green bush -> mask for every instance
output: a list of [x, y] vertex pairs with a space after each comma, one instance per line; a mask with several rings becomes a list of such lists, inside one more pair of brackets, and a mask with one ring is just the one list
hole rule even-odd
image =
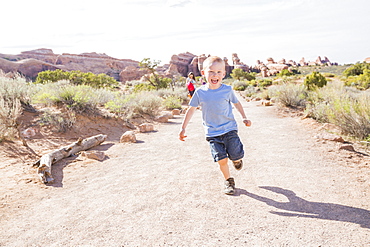
[[107, 75], [102, 73], [97, 75], [90, 72], [86, 73], [79, 71], [63, 71], [59, 69], [50, 72], [50, 70], [39, 72], [35, 82], [43, 84], [52, 82], [56, 82], [62, 80], [69, 80], [72, 84], [79, 85], [88, 85], [95, 88], [115, 88], [119, 86], [119, 82], [118, 82], [113, 78]]
[[369, 70], [370, 68], [370, 64], [365, 62], [361, 63], [360, 64], [359, 62], [354, 65], [346, 69], [343, 73], [343, 75], [347, 77], [351, 76], [355, 76], [363, 74], [365, 69]]
[[271, 79], [261, 79], [257, 80], [257, 86], [263, 88], [270, 86], [274, 83], [273, 82]]
[[294, 73], [289, 71], [288, 69], [284, 69], [278, 73], [277, 76], [280, 77], [286, 76], [290, 76], [294, 75]]
[[335, 77], [335, 74], [331, 73], [323, 73], [321, 74], [325, 77], [331, 78]]
[[136, 93], [144, 91], [151, 91], [156, 89], [155, 87], [148, 83], [144, 82], [134, 85], [134, 87], [133, 92]]
[[370, 71], [369, 69], [365, 69], [362, 74], [355, 76], [350, 76], [345, 79], [344, 80], [346, 86], [351, 86], [361, 90], [365, 90], [369, 88], [370, 88]]
[[256, 78], [255, 73], [249, 73], [239, 68], [235, 68], [237, 69], [233, 69], [232, 73], [229, 75], [235, 80], [239, 80], [239, 81], [244, 79], [250, 81], [255, 79]]
[[313, 73], [305, 77], [304, 84], [307, 90], [311, 91], [316, 89], [319, 88], [323, 87], [327, 84], [327, 80], [326, 79], [321, 73], [317, 72], [313, 72]]

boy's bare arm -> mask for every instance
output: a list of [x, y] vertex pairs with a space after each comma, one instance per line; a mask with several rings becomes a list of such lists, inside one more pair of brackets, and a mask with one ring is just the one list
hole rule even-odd
[[250, 120], [248, 120], [246, 116], [243, 108], [240, 102], [235, 103], [234, 105], [238, 111], [241, 115], [243, 119], [243, 123], [247, 126], [251, 126], [251, 124], [252, 124]]
[[186, 141], [183, 139], [187, 137], [185, 134], [185, 130], [196, 109], [196, 107], [190, 107], [187, 111], [184, 118], [179, 135], [179, 139], [182, 141]]

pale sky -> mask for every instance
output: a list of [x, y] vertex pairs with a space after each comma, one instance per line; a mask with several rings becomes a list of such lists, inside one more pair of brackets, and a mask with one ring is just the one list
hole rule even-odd
[[56, 54], [69, 53], [78, 54], [88, 52], [104, 53], [115, 58], [136, 60], [140, 61], [144, 58], [159, 60], [164, 64], [169, 62], [172, 55], [187, 52], [197, 55], [208, 54], [231, 58], [231, 53], [237, 53], [241, 61], [249, 65], [255, 65], [257, 59], [265, 62], [269, 56], [278, 61], [282, 59], [299, 61], [303, 57], [308, 61], [313, 61], [319, 56], [326, 56], [333, 62], [343, 64], [361, 61], [370, 56], [370, 0], [211, 0], [106, 0], [102, 1], [90, 0], [65, 0], [61, 1], [39, 0], [12, 0], [1, 4], [0, 22], [1, 26], [0, 53], [9, 54], [18, 54], [22, 51], [44, 48], [52, 49]]

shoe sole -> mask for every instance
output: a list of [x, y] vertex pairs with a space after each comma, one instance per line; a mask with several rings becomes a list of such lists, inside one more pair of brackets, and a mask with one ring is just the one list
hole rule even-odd
[[223, 192], [227, 195], [234, 195], [235, 193], [235, 191], [231, 192]]
[[243, 167], [243, 161], [242, 163], [241, 161], [240, 166], [238, 169], [235, 165], [234, 163], [234, 168], [237, 170], [241, 170]]

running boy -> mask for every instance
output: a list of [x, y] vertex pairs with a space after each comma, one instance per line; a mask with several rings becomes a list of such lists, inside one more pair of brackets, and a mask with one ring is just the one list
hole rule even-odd
[[243, 163], [242, 159], [244, 156], [243, 144], [241, 142], [237, 133], [237, 124], [232, 112], [232, 102], [243, 118], [243, 123], [247, 126], [251, 126], [251, 121], [247, 119], [245, 113], [241, 104], [236, 97], [231, 87], [222, 83], [222, 80], [225, 76], [225, 63], [220, 57], [212, 56], [204, 60], [202, 74], [206, 79], [207, 83], [196, 90], [192, 98], [189, 103], [190, 107], [185, 115], [179, 135], [179, 139], [184, 142], [186, 137], [185, 130], [189, 122], [198, 106], [202, 106], [202, 113], [203, 125], [205, 130], [206, 138], [210, 145], [212, 155], [215, 162], [218, 162], [220, 169], [225, 179], [225, 188], [224, 192], [227, 194], [234, 194], [235, 188], [235, 184], [234, 180], [230, 175], [228, 163], [228, 158], [232, 161], [236, 170], [242, 169]]

